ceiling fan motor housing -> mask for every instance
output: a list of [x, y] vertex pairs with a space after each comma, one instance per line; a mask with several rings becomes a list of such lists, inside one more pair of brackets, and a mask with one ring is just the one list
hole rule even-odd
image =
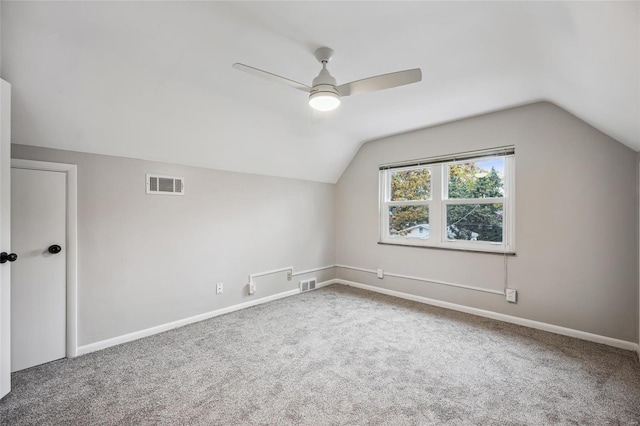
[[312, 88], [311, 93], [318, 90], [326, 91], [324, 87], [325, 86], [332, 88], [332, 92], [339, 94], [336, 89], [336, 80], [329, 72], [326, 68], [326, 62], [323, 62], [323, 67], [318, 76], [314, 78], [312, 84]]
[[310, 92], [309, 101], [310, 105], [315, 109], [326, 111], [336, 108], [340, 103], [340, 94], [336, 87], [336, 80], [330, 74], [326, 67], [326, 62], [323, 62], [323, 67], [318, 76], [314, 78]]
[[313, 96], [314, 94], [323, 93], [331, 93], [335, 95], [340, 96], [340, 94], [337, 89], [334, 85], [326, 84], [317, 84], [319, 85], [314, 85], [310, 92], [310, 95]]

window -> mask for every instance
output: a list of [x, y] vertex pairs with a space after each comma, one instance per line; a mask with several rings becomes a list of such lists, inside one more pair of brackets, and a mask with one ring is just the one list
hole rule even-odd
[[380, 209], [380, 242], [385, 243], [495, 252], [514, 252], [514, 147], [502, 148], [453, 156], [416, 161], [411, 164], [393, 164], [380, 167], [381, 204]]

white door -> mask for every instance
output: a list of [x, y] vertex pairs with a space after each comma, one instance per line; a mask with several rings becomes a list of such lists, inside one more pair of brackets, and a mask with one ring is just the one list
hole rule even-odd
[[11, 369], [17, 371], [65, 357], [66, 351], [66, 172], [13, 168], [11, 174], [12, 248], [20, 260], [12, 265], [11, 306]]
[[[10, 129], [11, 85], [4, 80], [0, 80], [0, 251], [10, 252], [10, 244], [11, 240], [10, 231], [10, 211], [10, 193], [11, 189], [10, 182], [11, 169], [10, 164]], [[10, 383], [11, 364], [10, 355], [10, 308], [11, 262], [0, 263], [0, 399], [11, 390]]]

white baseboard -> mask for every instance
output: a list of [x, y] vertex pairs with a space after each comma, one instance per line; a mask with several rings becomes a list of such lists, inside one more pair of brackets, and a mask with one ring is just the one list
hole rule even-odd
[[440, 307], [506, 322], [544, 331], [576, 338], [632, 351], [637, 351], [640, 357], [640, 346], [636, 343], [603, 336], [568, 328], [546, 323], [480, 309], [424, 297], [364, 284], [341, 279], [330, 280], [334, 283], [355, 287], [370, 291]]
[[[498, 320], [558, 334], [607, 345], [628, 350], [637, 351], [640, 359], [640, 346], [634, 342], [630, 342], [545, 323], [521, 318], [466, 306], [424, 297], [350, 281], [341, 279], [331, 279], [317, 284], [316, 289], [335, 284], [350, 286], [370, 291], [440, 307]], [[142, 338], [183, 326], [272, 301], [292, 296], [300, 293], [299, 288], [235, 305], [157, 326], [93, 343], [78, 347], [76, 352], [78, 356]]]
[[[142, 338], [201, 321], [232, 312], [284, 298], [292, 296], [300, 293], [300, 289], [294, 289], [288, 291], [223, 308], [172, 322], [153, 327], [108, 339], [77, 347], [76, 354], [78, 356]], [[317, 289], [334, 283], [333, 279], [316, 284]]]
[[316, 284], [316, 289], [324, 287], [335, 284], [337, 284], [337, 280], [335, 279], [329, 279], [331, 280], [324, 281]]

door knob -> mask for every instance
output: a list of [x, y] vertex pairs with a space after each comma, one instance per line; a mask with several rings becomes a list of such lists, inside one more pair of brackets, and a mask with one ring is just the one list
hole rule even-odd
[[61, 246], [57, 245], [52, 245], [48, 247], [48, 252], [52, 254], [56, 254], [58, 253], [62, 250]]
[[2, 252], [1, 254], [0, 252], [0, 263], [6, 263], [7, 261], [12, 262], [13, 262], [18, 259], [17, 258], [18, 256], [14, 253], [7, 254], [6, 252]]

